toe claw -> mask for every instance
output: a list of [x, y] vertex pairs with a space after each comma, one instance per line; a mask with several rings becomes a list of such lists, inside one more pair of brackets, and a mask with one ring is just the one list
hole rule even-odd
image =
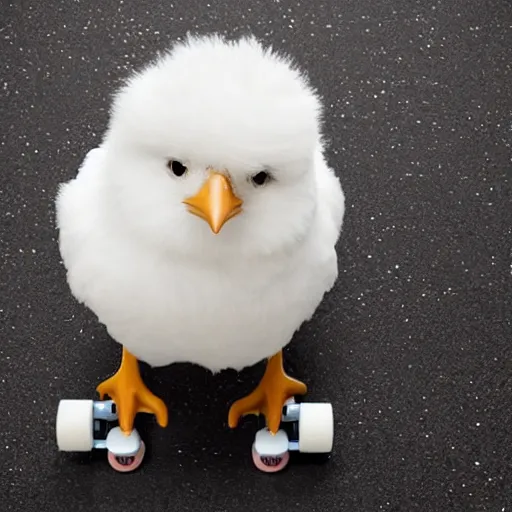
[[240, 420], [241, 416], [246, 416], [250, 414], [261, 414], [265, 400], [265, 396], [259, 388], [257, 388], [249, 395], [236, 401], [229, 409], [228, 422], [230, 428], [235, 428]]
[[139, 412], [144, 412], [154, 414], [159, 425], [159, 426], [163, 428], [167, 426], [168, 422], [168, 412], [167, 407], [161, 399], [156, 396], [152, 394], [147, 394], [149, 395], [144, 396], [143, 401], [138, 409]]
[[236, 428], [239, 422], [240, 418], [240, 414], [232, 409], [234, 408], [232, 406], [229, 411], [228, 418], [228, 424], [231, 429], [232, 429]]
[[269, 420], [267, 422], [267, 427], [271, 434], [276, 435], [279, 430], [280, 426], [280, 418], [277, 422], [275, 419], [273, 421]]
[[111, 396], [112, 391], [111, 382], [111, 378], [109, 378], [101, 383], [97, 386], [96, 390], [99, 395], [99, 400], [104, 400], [108, 394], [113, 400], [112, 394]]
[[259, 414], [260, 412], [258, 406], [252, 396], [253, 395], [248, 396], [236, 401], [230, 408], [228, 416], [228, 424], [231, 429], [235, 428], [238, 424], [241, 417], [245, 415], [254, 414]]
[[287, 390], [287, 399], [291, 398], [295, 396], [301, 396], [306, 394], [307, 392], [307, 387], [304, 383], [299, 381], [295, 379], [290, 379], [290, 381], [289, 386]]

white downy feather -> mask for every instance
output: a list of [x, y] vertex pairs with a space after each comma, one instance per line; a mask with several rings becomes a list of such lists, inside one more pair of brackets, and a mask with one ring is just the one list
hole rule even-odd
[[[116, 96], [109, 128], [100, 147], [89, 152], [76, 178], [61, 186], [56, 203], [61, 252], [72, 294], [96, 314], [113, 338], [140, 359], [155, 367], [178, 362], [192, 362], [216, 372], [226, 368], [242, 369], [278, 352], [290, 342], [295, 331], [312, 316], [325, 294], [333, 285], [338, 274], [335, 247], [342, 225], [346, 202], [339, 181], [324, 160], [320, 129], [320, 104], [304, 77], [286, 59], [266, 50], [252, 38], [230, 43], [216, 36], [188, 39], [130, 79]], [[210, 165], [228, 174], [239, 197], [244, 201], [243, 212], [228, 222], [216, 236], [205, 222], [189, 213], [181, 201], [199, 190]], [[275, 178], [263, 187], [254, 187], [249, 178], [265, 168]], [[179, 179], [167, 169], [167, 159], [179, 159], [189, 170]]]

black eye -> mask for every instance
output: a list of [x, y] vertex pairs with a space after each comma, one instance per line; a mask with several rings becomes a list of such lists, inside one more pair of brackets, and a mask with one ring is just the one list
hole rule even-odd
[[251, 177], [252, 182], [256, 185], [260, 186], [264, 185], [270, 179], [270, 175], [266, 172], [262, 171]]
[[185, 166], [180, 162], [176, 160], [169, 160], [167, 165], [170, 170], [172, 171], [175, 176], [179, 177], [183, 176], [186, 172], [187, 171], [187, 167]]

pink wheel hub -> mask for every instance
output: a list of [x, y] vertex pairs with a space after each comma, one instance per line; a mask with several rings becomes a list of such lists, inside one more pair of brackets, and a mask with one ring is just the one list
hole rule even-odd
[[289, 452], [285, 452], [279, 455], [260, 455], [253, 447], [252, 454], [253, 462], [258, 469], [263, 472], [272, 473], [278, 472], [284, 469], [287, 465], [289, 461], [290, 457]]
[[108, 461], [113, 469], [119, 472], [130, 472], [136, 470], [141, 464], [143, 460], [145, 453], [145, 445], [142, 440], [138, 451], [134, 455], [128, 456], [118, 456], [109, 451], [108, 454]]

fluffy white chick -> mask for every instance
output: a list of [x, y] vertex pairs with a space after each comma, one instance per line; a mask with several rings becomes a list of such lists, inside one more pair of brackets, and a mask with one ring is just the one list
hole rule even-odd
[[266, 373], [255, 392], [231, 406], [229, 423], [233, 428], [243, 414], [259, 411], [266, 415], [270, 430], [277, 431], [283, 402], [292, 395], [306, 392], [305, 385], [288, 377], [283, 370], [282, 351], [304, 321], [310, 319], [326, 292], [332, 287], [338, 275], [336, 248], [344, 214], [344, 196], [340, 183], [324, 159], [321, 129], [321, 103], [304, 75], [286, 58], [265, 47], [252, 37], [230, 42], [216, 36], [190, 37], [129, 78], [115, 96], [109, 126], [100, 146], [88, 153], [76, 177], [60, 187], [56, 203], [60, 249], [70, 289], [76, 299], [92, 310], [124, 350], [119, 372], [98, 387], [101, 397], [108, 395], [117, 402], [121, 428], [129, 433], [137, 411], [154, 412], [160, 425], [167, 425], [166, 405], [146, 388], [139, 374], [137, 359], [156, 367], [178, 362], [192, 362], [216, 372], [226, 368], [241, 369], [268, 358]]

